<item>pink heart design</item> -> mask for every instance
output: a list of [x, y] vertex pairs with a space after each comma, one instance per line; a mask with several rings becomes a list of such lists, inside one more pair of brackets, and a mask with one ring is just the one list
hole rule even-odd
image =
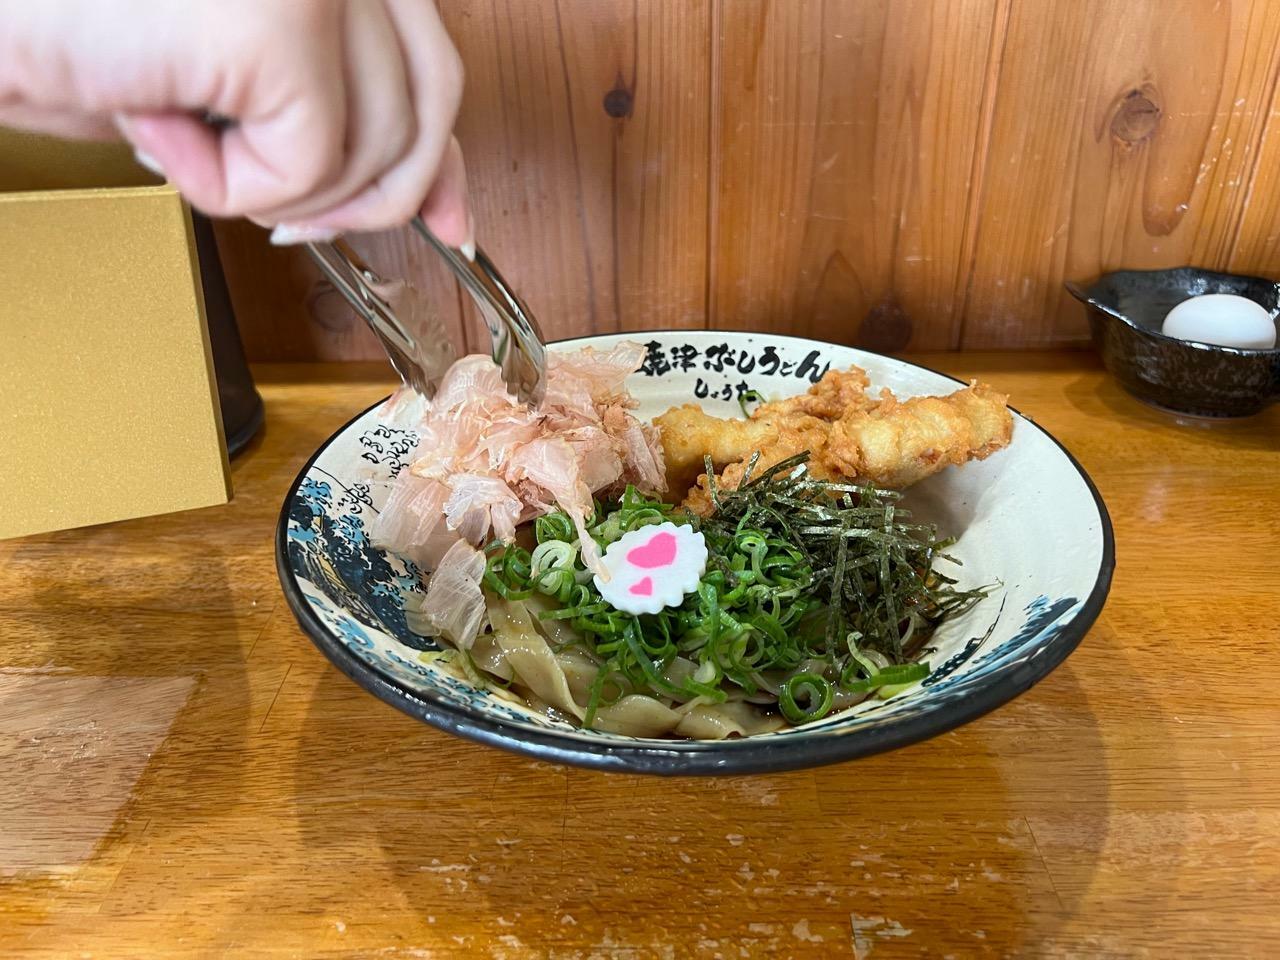
[[630, 593], [639, 596], [651, 596], [653, 592], [653, 582], [651, 578], [647, 576], [642, 579], [630, 587]]
[[652, 569], [667, 566], [675, 560], [677, 552], [677, 542], [674, 535], [665, 531], [656, 534], [647, 544], [630, 550], [626, 556], [627, 561], [639, 568]]

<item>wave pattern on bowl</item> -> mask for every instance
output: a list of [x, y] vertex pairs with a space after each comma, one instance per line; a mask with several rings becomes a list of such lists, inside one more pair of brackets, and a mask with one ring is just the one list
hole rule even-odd
[[[444, 728], [494, 744], [564, 761], [647, 772], [738, 772], [806, 766], [875, 752], [940, 733], [1016, 695], [1058, 663], [1073, 648], [1101, 606], [1112, 564], [1109, 521], [1088, 480], [1054, 440], [1029, 421], [1019, 417], [1012, 446], [991, 459], [934, 477], [908, 496], [920, 512], [960, 538], [954, 550], [964, 561], [962, 583], [1001, 582], [991, 597], [935, 634], [931, 676], [889, 702], [871, 701], [815, 724], [731, 742], [650, 741], [577, 728], [465, 683], [419, 657], [437, 644], [408, 630], [402, 610], [406, 596], [421, 589], [414, 565], [373, 546], [365, 533], [386, 496], [386, 483], [411, 462], [417, 439], [410, 424], [384, 421], [379, 403], [338, 433], [303, 471], [283, 506], [277, 561], [291, 607], [316, 644], [350, 676], [394, 705]], [[800, 392], [830, 364], [865, 366], [875, 382], [905, 394], [950, 392], [956, 382], [931, 371], [851, 349], [784, 337], [696, 332], [649, 335], [649, 359], [631, 385], [646, 418], [676, 403], [695, 401], [725, 413], [737, 409], [736, 396], [746, 389], [779, 396]], [[603, 348], [620, 338], [595, 338]]]

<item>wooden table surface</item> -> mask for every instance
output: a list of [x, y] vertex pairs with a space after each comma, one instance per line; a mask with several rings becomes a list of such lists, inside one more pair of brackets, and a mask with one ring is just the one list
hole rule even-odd
[[965, 728], [895, 753], [811, 772], [725, 779], [654, 779], [565, 769], [456, 740], [380, 704], [330, 667], [294, 624], [275, 579], [271, 539], [281, 499], [301, 464], [335, 427], [389, 389], [383, 367], [263, 367], [256, 371], [267, 406], [267, 430], [234, 465], [235, 501], [226, 507], [0, 543], [0, 956], [31, 957], [707, 958], [868, 957], [1272, 957], [1280, 955], [1280, 588], [1280, 407], [1244, 423], [1179, 423], [1126, 397], [1086, 355], [976, 355], [923, 358], [950, 373], [988, 377], [1071, 449], [1097, 482], [1114, 518], [1119, 564], [1108, 606], [1075, 655], [1028, 694]]

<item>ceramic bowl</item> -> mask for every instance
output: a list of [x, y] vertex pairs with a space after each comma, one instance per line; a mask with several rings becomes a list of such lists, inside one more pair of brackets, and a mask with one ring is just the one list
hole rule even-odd
[[1140, 399], [1177, 413], [1213, 418], [1250, 416], [1280, 397], [1280, 349], [1247, 350], [1170, 338], [1160, 332], [1164, 318], [1174, 306], [1192, 297], [1212, 293], [1234, 294], [1254, 300], [1275, 316], [1280, 306], [1280, 285], [1270, 280], [1185, 267], [1158, 271], [1124, 271], [1109, 273], [1088, 284], [1066, 283], [1069, 292], [1088, 306], [1093, 341], [1107, 369], [1124, 387]]
[[[987, 599], [936, 631], [929, 677], [890, 700], [869, 702], [816, 723], [756, 737], [715, 742], [639, 739], [579, 729], [516, 706], [441, 672], [418, 656], [435, 644], [408, 631], [402, 609], [406, 595], [421, 588], [413, 566], [370, 545], [365, 530], [386, 499], [386, 482], [412, 461], [417, 440], [411, 423], [389, 420], [382, 402], [358, 415], [329, 439], [303, 468], [284, 501], [276, 541], [278, 571], [288, 602], [304, 631], [337, 667], [367, 691], [414, 717], [460, 736], [544, 759], [606, 769], [666, 774], [735, 774], [792, 769], [846, 760], [924, 740], [976, 718], [1020, 694], [1057, 666], [1078, 644], [1103, 607], [1114, 565], [1113, 531], [1104, 504], [1080, 465], [1045, 430], [1017, 415], [1011, 445], [983, 462], [945, 471], [912, 489], [903, 502], [959, 539], [952, 552], [965, 563], [957, 572], [963, 586], [1000, 584]], [[699, 331], [636, 334], [648, 344], [648, 360], [628, 384], [645, 419], [692, 400], [718, 415], [741, 415], [735, 397], [747, 389], [777, 398], [802, 392], [828, 368], [856, 364], [868, 370], [876, 389], [886, 385], [902, 396], [952, 392], [958, 381], [918, 366], [851, 348], [780, 336]], [[557, 343], [552, 349], [608, 348], [624, 337], [604, 336]]]

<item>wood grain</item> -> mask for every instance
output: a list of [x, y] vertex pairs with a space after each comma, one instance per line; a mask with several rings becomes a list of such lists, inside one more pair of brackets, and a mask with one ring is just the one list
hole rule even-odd
[[1274, 48], [1268, 76], [1256, 88], [1266, 111], [1266, 121], [1248, 189], [1248, 197], [1228, 267], [1234, 272], [1280, 277], [1280, 62], [1280, 46]]
[[709, 15], [705, 3], [599, 2], [595, 0], [496, 0], [483, 4], [444, 2], [441, 10], [467, 65], [468, 83], [458, 130], [468, 161], [480, 241], [527, 300], [549, 337], [643, 328], [705, 326], [709, 136]]
[[1225, 267], [1231, 258], [1250, 197], [1249, 188], [1280, 62], [1280, 7], [1266, 3], [1224, 3], [1217, 0], [1144, 0], [1123, 4], [1088, 2], [1013, 5], [995, 97], [993, 125], [978, 209], [977, 241], [961, 345], [967, 348], [1065, 343], [1087, 338], [1085, 315], [1061, 288], [1064, 279], [1088, 280], [1104, 270], [1157, 268], [1190, 264]]
[[952, 348], [958, 344], [960, 296], [967, 275], [964, 257], [970, 179], [978, 160], [989, 59], [999, 43], [1004, 4], [983, 0], [912, 0], [892, 3], [754, 2], [720, 0], [719, 110], [712, 326], [792, 332], [884, 350]]
[[[441, 0], [442, 13], [467, 66], [467, 89], [458, 128], [467, 156], [481, 239], [554, 337], [605, 331], [714, 326], [804, 333], [881, 350], [1079, 346], [1086, 334], [1084, 312], [1062, 292], [1062, 282], [1110, 270], [1183, 264], [1280, 275], [1280, 105], [1280, 6], [1263, 0], [1047, 0], [1030, 4], [1005, 0], [688, 0], [678, 3], [635, 0]], [[223, 223], [219, 236], [249, 355], [258, 360], [379, 359], [377, 344], [298, 250], [272, 250], [260, 229]], [[480, 348], [487, 340], [468, 301], [412, 236], [394, 233], [359, 240], [375, 265], [403, 272], [426, 292], [458, 341]]]
[[1265, 958], [1280, 952], [1274, 893], [1279, 881], [1280, 668], [1272, 651], [1280, 610], [1272, 571], [1252, 548], [1280, 542], [1280, 496], [1275, 485], [1280, 407], [1245, 422], [1181, 422], [1133, 401], [1082, 354], [955, 354], [916, 358], [953, 374], [990, 380], [1069, 448], [1095, 479], [1115, 522], [1119, 564], [1103, 616], [1070, 659], [1028, 693], [977, 722], [911, 748], [841, 766], [769, 777], [657, 780], [555, 767], [457, 740], [390, 710], [332, 669], [295, 626], [275, 582], [271, 538], [279, 504], [300, 465], [334, 428], [390, 389], [380, 364], [269, 366], [255, 369], [267, 406], [267, 430], [233, 466], [237, 497], [224, 507], [0, 543], [0, 754], [8, 761], [0, 795], [42, 834], [0, 828], [0, 853], [12, 853], [0, 879], [0, 955], [17, 958], [483, 957], [510, 960], [678, 958], [1115, 957], [1203, 955]]

